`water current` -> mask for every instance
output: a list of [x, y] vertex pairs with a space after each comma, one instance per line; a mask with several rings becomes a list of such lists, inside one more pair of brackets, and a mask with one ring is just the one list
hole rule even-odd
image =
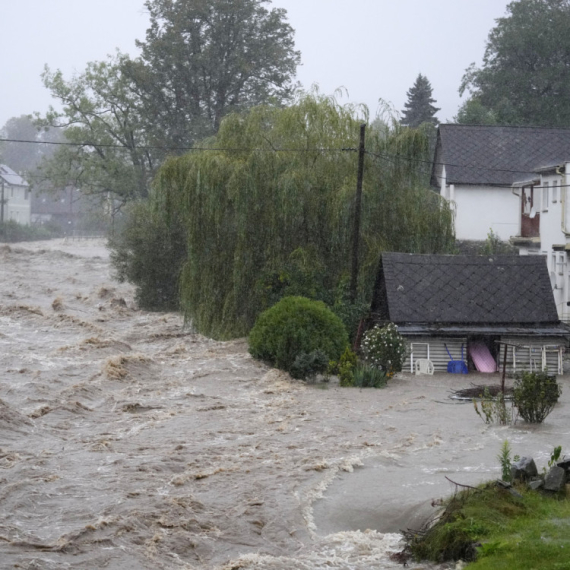
[[[58, 241], [0, 246], [0, 568], [47, 569], [105, 568], [110, 570], [149, 569], [386, 569], [402, 567], [388, 557], [400, 547], [399, 529], [417, 526], [435, 512], [431, 501], [455, 492], [450, 480], [470, 485], [499, 476], [498, 451], [506, 438], [516, 454], [533, 456], [541, 468], [555, 445], [570, 446], [569, 380], [562, 376], [563, 394], [561, 403], [543, 425], [487, 426], [475, 415], [471, 404], [451, 401], [449, 391], [483, 381], [495, 384], [499, 379], [455, 375], [417, 376], [401, 373], [383, 390], [340, 389], [336, 383], [306, 385], [251, 359], [245, 341], [216, 342], [184, 329], [181, 315], [142, 312], [135, 307], [132, 286], [114, 281], [104, 243]], [[435, 568], [424, 563], [411, 568]]]

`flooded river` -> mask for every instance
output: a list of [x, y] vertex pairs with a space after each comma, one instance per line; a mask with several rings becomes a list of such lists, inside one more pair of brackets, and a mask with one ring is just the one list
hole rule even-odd
[[482, 381], [472, 376], [441, 375], [418, 377], [402, 374], [382, 390], [341, 389], [334, 384], [305, 385], [251, 359], [244, 341], [216, 342], [184, 329], [180, 315], [137, 311], [131, 286], [114, 282], [104, 242], [49, 242], [0, 246], [0, 568], [41, 569], [105, 568], [112, 570], [199, 568], [216, 569], [401, 569], [387, 554], [399, 548], [399, 528], [417, 525], [434, 511], [430, 502], [455, 490], [447, 479], [470, 485], [500, 475], [496, 457], [505, 438], [517, 454], [534, 456], [541, 469], [555, 445], [570, 452], [570, 388], [568, 378], [562, 377], [563, 399], [543, 426], [486, 427], [470, 405], [449, 400], [449, 390]]

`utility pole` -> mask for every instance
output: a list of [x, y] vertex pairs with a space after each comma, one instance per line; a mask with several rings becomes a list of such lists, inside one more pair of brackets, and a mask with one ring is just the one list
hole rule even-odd
[[361, 124], [360, 131], [360, 137], [357, 180], [354, 215], [353, 237], [352, 244], [352, 264], [350, 288], [350, 299], [351, 303], [355, 303], [357, 295], [358, 276], [359, 268], [359, 252], [360, 230], [362, 190], [364, 167], [365, 145], [365, 134], [366, 124]]

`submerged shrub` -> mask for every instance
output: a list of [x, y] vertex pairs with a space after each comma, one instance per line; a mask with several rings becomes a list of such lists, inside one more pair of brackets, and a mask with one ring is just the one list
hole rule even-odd
[[386, 386], [387, 382], [387, 373], [384, 371], [365, 363], [359, 363], [354, 369], [353, 375], [354, 381], [353, 385], [357, 387], [368, 388], [381, 388]]
[[366, 332], [363, 338], [361, 346], [361, 350], [365, 361], [372, 366], [385, 370], [389, 378], [395, 373], [401, 371], [407, 354], [407, 347], [404, 339], [398, 331], [397, 327], [394, 323], [389, 323], [381, 328], [377, 325]]
[[[347, 332], [342, 322], [323, 302], [310, 300], [303, 297], [285, 297], [271, 308], [261, 313], [249, 335], [249, 351], [253, 357], [265, 361], [278, 368], [294, 374], [300, 374], [303, 368], [308, 369], [314, 366], [320, 367], [322, 363], [322, 355], [317, 354], [317, 351], [326, 356], [326, 361], [339, 359], [348, 342]], [[326, 364], [322, 370], [326, 369]]]
[[513, 411], [512, 406], [507, 406], [505, 395], [501, 392], [497, 393], [496, 396], [491, 395], [489, 388], [485, 387], [483, 394], [479, 394], [480, 402], [478, 403], [476, 399], [472, 399], [475, 411], [486, 424], [491, 424], [496, 423], [502, 425], [507, 425], [513, 422]]
[[291, 377], [298, 379], [309, 379], [313, 378], [318, 374], [326, 373], [329, 361], [328, 356], [321, 350], [316, 350], [309, 353], [301, 352], [295, 359], [290, 371]]
[[329, 374], [335, 374], [339, 376], [340, 384], [341, 387], [350, 387], [354, 385], [354, 369], [357, 364], [357, 354], [351, 350], [348, 345], [338, 361], [330, 361], [327, 372]]
[[555, 376], [550, 376], [545, 372], [524, 372], [516, 377], [514, 388], [513, 397], [514, 404], [517, 409], [520, 416], [526, 421], [530, 423], [542, 423], [547, 416], [549, 415], [556, 404], [561, 394], [561, 387], [557, 384]]

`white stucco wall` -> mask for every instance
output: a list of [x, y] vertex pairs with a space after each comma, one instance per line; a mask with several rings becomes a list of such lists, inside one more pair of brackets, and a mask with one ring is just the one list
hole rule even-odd
[[[564, 320], [570, 319], [570, 308], [566, 305], [570, 298], [570, 288], [568, 256], [566, 251], [555, 251], [553, 246], [561, 246], [570, 241], [563, 230], [563, 206], [568, 203], [568, 189], [563, 186], [568, 183], [566, 178], [552, 172], [541, 176], [540, 201], [536, 202], [540, 204], [540, 253], [546, 256], [548, 268], [550, 275], [554, 298], [560, 318]], [[548, 200], [546, 200], [545, 186], [548, 182]], [[553, 192], [555, 181], [559, 184]], [[570, 226], [567, 221], [566, 226]]]
[[13, 220], [21, 224], [28, 225], [30, 224], [31, 218], [30, 193], [27, 187], [7, 185], [5, 183], [4, 191], [4, 195], [6, 202], [4, 206], [4, 220]]
[[451, 198], [454, 193], [455, 211], [455, 230], [457, 239], [466, 240], [486, 240], [490, 229], [504, 241], [508, 241], [511, 237], [520, 234], [520, 199], [512, 193], [511, 188], [499, 188], [479, 186], [467, 186], [455, 185], [450, 194]]

